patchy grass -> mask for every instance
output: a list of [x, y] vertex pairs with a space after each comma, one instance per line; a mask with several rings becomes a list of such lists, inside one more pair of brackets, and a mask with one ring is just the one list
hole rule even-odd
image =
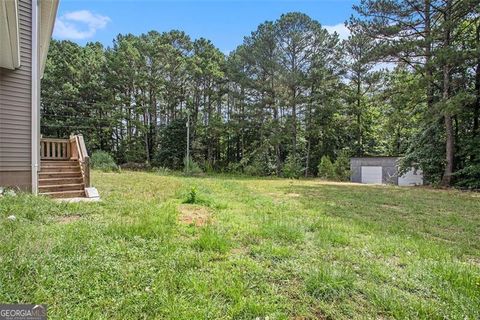
[[[0, 198], [0, 302], [48, 303], [49, 319], [254, 319], [373, 318], [478, 319], [480, 315], [480, 198], [476, 193], [415, 188], [387, 187], [329, 183], [313, 180], [260, 179], [224, 176], [201, 177], [197, 178], [136, 172], [102, 173], [93, 171], [93, 184], [99, 188], [103, 201], [90, 203], [59, 203], [43, 198], [25, 195]], [[195, 190], [195, 204], [182, 204], [192, 198], [192, 186]], [[15, 221], [6, 218], [11, 215], [17, 216]]]
[[226, 253], [229, 248], [229, 242], [227, 238], [211, 227], [207, 227], [200, 230], [200, 234], [198, 239], [194, 240], [193, 244], [193, 248], [197, 249], [199, 251], [215, 251], [221, 253]]
[[327, 301], [347, 296], [352, 291], [355, 278], [354, 274], [350, 271], [346, 271], [334, 266], [327, 266], [329, 267], [322, 266], [319, 270], [315, 270], [310, 274], [307, 277], [305, 281], [307, 292], [316, 298]]
[[179, 215], [178, 220], [182, 223], [188, 225], [194, 225], [198, 227], [204, 226], [212, 221], [210, 211], [206, 208], [197, 205], [183, 204], [178, 206]]

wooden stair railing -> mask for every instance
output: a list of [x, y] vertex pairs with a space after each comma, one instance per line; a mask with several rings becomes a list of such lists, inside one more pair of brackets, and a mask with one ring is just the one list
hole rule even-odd
[[40, 143], [40, 153], [42, 162], [40, 172], [39, 187], [45, 194], [57, 197], [67, 197], [71, 194], [79, 195], [81, 194], [85, 195], [84, 188], [90, 187], [90, 175], [89, 158], [82, 134], [72, 135], [67, 139], [45, 138], [42, 137]]
[[66, 160], [70, 158], [71, 152], [71, 145], [67, 139], [47, 138], [41, 138], [41, 159], [50, 160]]
[[79, 134], [77, 135], [72, 135], [69, 140], [72, 147], [72, 159], [76, 158], [79, 162], [81, 167], [82, 175], [84, 179], [85, 186], [86, 188], [90, 187], [90, 171], [89, 158], [84, 141], [83, 135]]

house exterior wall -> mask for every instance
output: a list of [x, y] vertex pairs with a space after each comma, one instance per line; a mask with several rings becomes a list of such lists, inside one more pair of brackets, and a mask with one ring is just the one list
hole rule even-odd
[[32, 0], [19, 0], [18, 5], [20, 40], [20, 48], [21, 64], [19, 68], [14, 70], [0, 69], [0, 186], [17, 186], [24, 190], [31, 190], [32, 186], [32, 68]]
[[397, 165], [398, 157], [364, 157], [362, 158], [351, 158], [350, 162], [351, 180], [353, 182], [362, 183], [361, 174], [361, 166], [377, 166], [382, 167], [382, 183], [387, 184], [398, 184], [398, 178]]

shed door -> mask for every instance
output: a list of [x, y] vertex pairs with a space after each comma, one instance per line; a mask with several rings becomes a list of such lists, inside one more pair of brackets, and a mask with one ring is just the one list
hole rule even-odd
[[382, 167], [380, 166], [362, 166], [361, 169], [361, 182], [367, 184], [382, 184]]

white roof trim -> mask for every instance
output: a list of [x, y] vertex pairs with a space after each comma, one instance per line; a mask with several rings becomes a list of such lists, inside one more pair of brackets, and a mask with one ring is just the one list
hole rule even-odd
[[53, 31], [59, 0], [40, 0], [40, 21], [39, 44], [39, 49], [40, 74], [42, 78], [44, 70], [51, 38]]
[[19, 36], [18, 13], [18, 7], [17, 0], [13, 0], [9, 1], [0, 1], [0, 43], [2, 44], [0, 47], [0, 67], [10, 69], [15, 69], [20, 67], [20, 45]]

